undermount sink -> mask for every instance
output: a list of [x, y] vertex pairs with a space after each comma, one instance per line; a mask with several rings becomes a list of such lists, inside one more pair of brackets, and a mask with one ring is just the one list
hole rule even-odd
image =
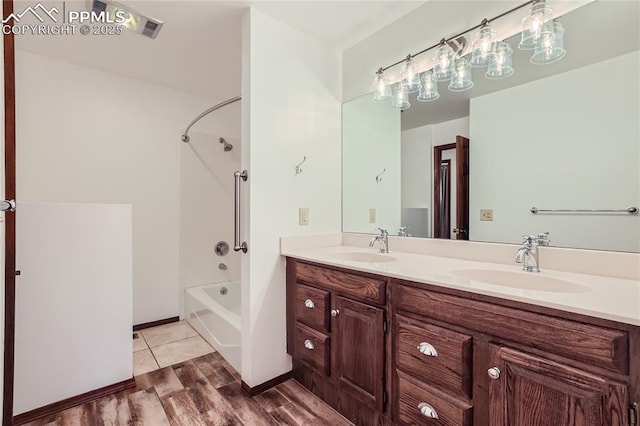
[[381, 263], [392, 262], [398, 259], [386, 254], [373, 253], [359, 252], [345, 252], [335, 254], [334, 258], [347, 261], [362, 262], [368, 262]]
[[569, 293], [577, 293], [589, 291], [589, 287], [573, 282], [541, 275], [537, 273], [523, 272], [516, 272], [496, 270], [470, 269], [452, 271], [452, 275], [462, 278], [494, 285], [518, 289], [539, 291], [546, 292]]

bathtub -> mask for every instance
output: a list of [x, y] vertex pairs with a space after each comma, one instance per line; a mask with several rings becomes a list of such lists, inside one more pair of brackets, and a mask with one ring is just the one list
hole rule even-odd
[[185, 302], [185, 315], [188, 322], [238, 371], [240, 371], [241, 356], [240, 347], [241, 331], [240, 308], [240, 282], [223, 282], [214, 284], [209, 284], [186, 289]]

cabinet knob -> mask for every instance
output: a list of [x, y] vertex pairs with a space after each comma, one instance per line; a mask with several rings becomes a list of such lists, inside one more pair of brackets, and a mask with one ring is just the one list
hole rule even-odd
[[434, 346], [426, 342], [421, 342], [417, 347], [418, 350], [423, 354], [433, 357], [437, 357], [438, 355], [437, 351]]
[[438, 415], [436, 411], [431, 405], [424, 402], [421, 402], [418, 406], [419, 409], [422, 415], [429, 418], [434, 419], [438, 419]]
[[338, 316], [339, 314], [339, 310], [337, 309], [332, 309], [331, 312], [331, 316], [334, 317]]
[[315, 306], [314, 302], [310, 299], [306, 299], [304, 303], [305, 307], [309, 309], [313, 309]]
[[501, 373], [500, 369], [496, 367], [492, 367], [487, 370], [487, 372], [490, 378], [495, 380], [499, 378]]
[[314, 345], [312, 341], [308, 339], [304, 341], [304, 347], [309, 350], [313, 350], [314, 349]]

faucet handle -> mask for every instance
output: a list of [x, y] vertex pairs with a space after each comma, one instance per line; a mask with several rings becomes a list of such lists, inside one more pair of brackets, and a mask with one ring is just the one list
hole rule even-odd
[[549, 236], [549, 232], [545, 232], [543, 233], [539, 233], [537, 237], [537, 241], [538, 245], [543, 246], [549, 246], [551, 241], [548, 237]]
[[378, 228], [375, 229], [379, 230], [381, 235], [385, 235], [386, 233], [388, 236], [388, 233], [386, 229], [378, 227]]
[[536, 242], [536, 237], [531, 235], [525, 235], [522, 235], [523, 243], [528, 245], [532, 245], [535, 240]]

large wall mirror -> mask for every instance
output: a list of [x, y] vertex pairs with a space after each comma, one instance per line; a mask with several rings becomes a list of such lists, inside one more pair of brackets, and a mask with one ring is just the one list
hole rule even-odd
[[[474, 88], [465, 92], [449, 92], [446, 83], [439, 83], [440, 99], [433, 102], [418, 102], [414, 93], [410, 95], [411, 107], [403, 112], [393, 109], [389, 103], [374, 103], [370, 93], [343, 105], [343, 232], [373, 233], [377, 227], [386, 228], [391, 235], [462, 239], [490, 242], [519, 243], [522, 235], [549, 232], [552, 246], [632, 252], [640, 252], [640, 215], [627, 213], [626, 209], [640, 206], [640, 3], [633, 1], [598, 1], [579, 8], [559, 18], [566, 30], [565, 43], [567, 54], [560, 62], [541, 66], [529, 63], [530, 52], [514, 49], [514, 76], [500, 80], [485, 80], [484, 69], [473, 69]], [[460, 190], [465, 190], [461, 177], [468, 180], [468, 206], [459, 206]], [[460, 226], [460, 208], [468, 210], [468, 224]], [[464, 158], [461, 140], [468, 141], [468, 158]], [[520, 35], [507, 40], [515, 47]], [[468, 161], [468, 175], [459, 172]], [[589, 212], [583, 210], [616, 210], [611, 212]], [[544, 210], [575, 210], [568, 212], [549, 212]]]

